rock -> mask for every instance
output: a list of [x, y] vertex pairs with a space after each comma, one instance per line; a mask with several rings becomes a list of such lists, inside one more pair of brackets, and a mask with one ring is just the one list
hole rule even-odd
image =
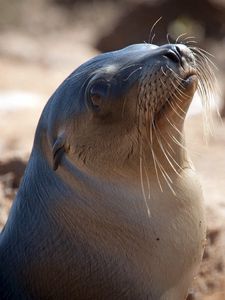
[[8, 189], [10, 187], [13, 189], [17, 189], [19, 186], [20, 181], [22, 177], [26, 166], [26, 162], [19, 158], [13, 158], [7, 161], [0, 161], [0, 181], [2, 181]]
[[[162, 16], [162, 20], [157, 24], [155, 30], [156, 35], [154, 40], [157, 44], [166, 42], [166, 37], [167, 33], [171, 33], [170, 29], [173, 22], [177, 22], [178, 34], [184, 33], [184, 30], [189, 29], [189, 35], [194, 34], [203, 34], [203, 39], [208, 38], [219, 40], [223, 39], [225, 32], [224, 22], [225, 16], [225, 9], [224, 2], [219, 3], [218, 1], [206, 0], [197, 1], [195, 0], [186, 0], [180, 1], [172, 0], [156, 1], [153, 0], [149, 1], [130, 1], [129, 5], [116, 24], [103, 36], [99, 40], [96, 45], [97, 49], [103, 52], [118, 49], [133, 43], [150, 42], [153, 35], [149, 37], [150, 30], [153, 24]], [[196, 22], [196, 27], [194, 28], [194, 32], [190, 32], [191, 26]], [[184, 25], [190, 28], [184, 28]]]

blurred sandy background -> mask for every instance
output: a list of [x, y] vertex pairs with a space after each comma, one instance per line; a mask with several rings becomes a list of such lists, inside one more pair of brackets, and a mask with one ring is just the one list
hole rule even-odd
[[[166, 42], [166, 31], [170, 32], [172, 38], [183, 32], [193, 33], [202, 46], [216, 56], [214, 60], [220, 68], [218, 77], [223, 95], [219, 99], [222, 113], [225, 60], [224, 34], [225, 26], [225, 1], [220, 0], [204, 1], [196, 1], [201, 4], [196, 10], [197, 16], [184, 15], [189, 9], [194, 11], [194, 1], [181, 1], [180, 12], [175, 17], [172, 13], [174, 9], [169, 0], [160, 1], [122, 0], [113, 1], [50, 0], [0, 0], [0, 152], [0, 228], [3, 226], [25, 168], [32, 145], [34, 133], [38, 119], [45, 103], [64, 78], [83, 62], [104, 50], [115, 49], [130, 43], [148, 41], [148, 35], [151, 27], [158, 18], [164, 16], [156, 32], [155, 42]], [[202, 127], [202, 117], [199, 111], [200, 100], [197, 96], [186, 123], [187, 144], [190, 149], [192, 159], [201, 178], [206, 201], [208, 224], [208, 233], [207, 244], [201, 269], [194, 282], [188, 299], [209, 300], [225, 300], [225, 131], [224, 122], [218, 118], [214, 117], [214, 135], [208, 137], [208, 146], [205, 142]], [[170, 10], [162, 5], [168, 2]], [[209, 5], [215, 10], [215, 14]], [[201, 20], [198, 23], [198, 15]]]

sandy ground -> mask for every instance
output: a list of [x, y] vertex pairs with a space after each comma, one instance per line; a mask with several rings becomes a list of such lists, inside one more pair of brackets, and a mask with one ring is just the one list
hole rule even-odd
[[[55, 89], [74, 68], [91, 57], [98, 53], [91, 45], [96, 33], [81, 27], [78, 21], [76, 33], [70, 29], [51, 34], [47, 37], [43, 35], [34, 36], [24, 34], [18, 31], [8, 30], [1, 32], [0, 47], [0, 146], [1, 153], [0, 162], [0, 227], [4, 225], [21, 177], [32, 147], [34, 133], [41, 112], [46, 102]], [[217, 118], [214, 118], [214, 134], [208, 137], [208, 144], [206, 144], [202, 128], [202, 118], [200, 114], [187, 118], [186, 125], [187, 148], [188, 146], [192, 159], [201, 179], [205, 196], [208, 224], [208, 233], [206, 249], [200, 271], [194, 282], [189, 299], [206, 300], [225, 300], [225, 294], [225, 195], [225, 124]], [[21, 102], [17, 106], [14, 101]], [[23, 50], [25, 44], [27, 52]], [[22, 97], [24, 101], [18, 101]]]

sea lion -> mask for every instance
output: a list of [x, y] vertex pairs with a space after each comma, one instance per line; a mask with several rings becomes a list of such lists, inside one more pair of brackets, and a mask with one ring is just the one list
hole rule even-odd
[[136, 44], [117, 51], [102, 54], [83, 64], [66, 79], [51, 97], [43, 111], [37, 127], [32, 152], [20, 187], [6, 224], [0, 238], [0, 277], [1, 299], [123, 299], [178, 300], [185, 299], [189, 287], [201, 261], [205, 237], [205, 221], [201, 187], [186, 151], [183, 130], [185, 116], [197, 87], [204, 91], [208, 70], [204, 72], [204, 53], [181, 44], [170, 44], [159, 46], [148, 44]]

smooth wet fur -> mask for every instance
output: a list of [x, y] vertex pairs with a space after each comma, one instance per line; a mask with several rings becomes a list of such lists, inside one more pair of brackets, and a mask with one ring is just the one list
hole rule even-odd
[[202, 256], [205, 237], [205, 223], [201, 189], [186, 150], [183, 128], [186, 113], [198, 86], [203, 94], [207, 95], [206, 78], [210, 77], [210, 69], [204, 66], [204, 53], [179, 44], [170, 44], [158, 47], [150, 44], [136, 44], [120, 50], [99, 55], [82, 65], [65, 80], [52, 96], [44, 109], [37, 127], [32, 153], [16, 198], [14, 202], [7, 222], [0, 237], [0, 299], [78, 299], [181, 300], [185, 298], [192, 281], [197, 272]]

